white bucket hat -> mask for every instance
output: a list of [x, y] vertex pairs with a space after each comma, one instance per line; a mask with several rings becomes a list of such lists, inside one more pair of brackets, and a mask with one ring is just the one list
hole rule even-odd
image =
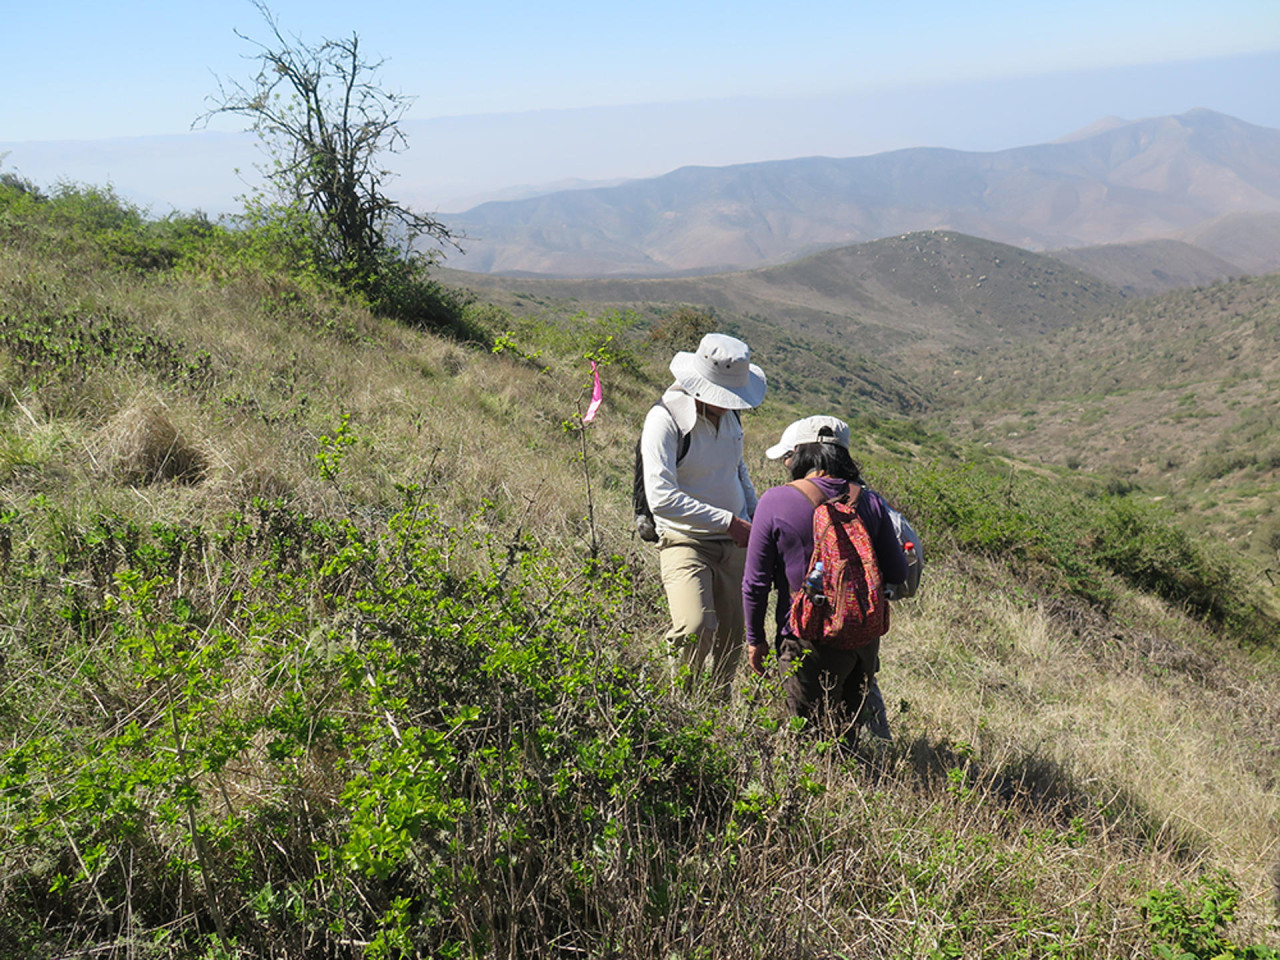
[[758, 406], [764, 399], [767, 384], [763, 370], [749, 362], [750, 352], [746, 343], [728, 335], [711, 333], [704, 336], [696, 352], [678, 352], [671, 362], [670, 369], [677, 382], [693, 397], [711, 405], [728, 409], [745, 409]]
[[847, 449], [850, 441], [850, 427], [843, 421], [833, 416], [816, 415], [793, 422], [784, 429], [779, 442], [766, 450], [766, 456], [770, 459], [780, 459], [800, 445], [812, 443], [833, 443]]

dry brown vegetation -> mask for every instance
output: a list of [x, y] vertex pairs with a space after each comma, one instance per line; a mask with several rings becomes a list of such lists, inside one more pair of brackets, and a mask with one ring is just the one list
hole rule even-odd
[[143, 486], [165, 480], [174, 480], [191, 484], [201, 482], [206, 472], [206, 457], [187, 438], [180, 434], [165, 410], [153, 401], [140, 399], [115, 415], [96, 433], [91, 444], [91, 453], [96, 464], [113, 479], [126, 485]]

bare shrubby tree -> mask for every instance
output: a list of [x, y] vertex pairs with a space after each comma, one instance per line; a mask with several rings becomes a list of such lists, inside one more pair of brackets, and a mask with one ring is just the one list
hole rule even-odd
[[[19, 194], [30, 196], [34, 201], [43, 201], [48, 199], [34, 182], [13, 171], [0, 172], [0, 187], [8, 188]], [[0, 152], [0, 166], [9, 155], [9, 151]]]
[[652, 325], [649, 334], [650, 341], [660, 345], [670, 351], [694, 350], [704, 335], [717, 329], [718, 320], [714, 308], [702, 309], [684, 305], [667, 312]]
[[441, 244], [457, 244], [450, 230], [432, 216], [416, 213], [385, 195], [383, 187], [394, 175], [380, 165], [380, 158], [407, 146], [399, 122], [414, 99], [380, 88], [375, 77], [385, 60], [364, 60], [358, 35], [313, 45], [284, 37], [274, 15], [264, 3], [254, 2], [272, 34], [265, 44], [237, 31], [237, 35], [257, 47], [258, 74], [247, 85], [218, 78], [219, 91], [197, 125], [225, 112], [247, 117], [272, 157], [272, 167], [264, 171], [288, 210], [304, 212], [316, 257], [344, 281], [364, 288], [377, 280], [388, 260], [430, 259], [415, 251], [414, 242], [427, 236]]

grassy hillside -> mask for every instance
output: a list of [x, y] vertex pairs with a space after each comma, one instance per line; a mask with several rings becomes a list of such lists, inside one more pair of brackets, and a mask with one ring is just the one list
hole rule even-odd
[[1014, 350], [986, 352], [940, 372], [933, 395], [946, 413], [949, 434], [994, 442], [1015, 455], [1077, 470], [1104, 472], [1174, 497], [1191, 523], [1205, 524], [1254, 556], [1263, 566], [1275, 564], [1280, 543], [1280, 519], [1273, 513], [1280, 482], [1280, 426], [1275, 415], [1280, 385], [1280, 276], [1243, 278], [1153, 298]]
[[[1137, 957], [1175, 948], [1194, 957], [1271, 957], [1278, 938], [1269, 877], [1277, 859], [1280, 680], [1272, 619], [1215, 551], [1181, 533], [1150, 497], [1109, 495], [1104, 482], [1029, 468], [879, 413], [850, 414], [868, 476], [916, 518], [931, 555], [922, 595], [896, 608], [882, 679], [897, 737], [888, 749], [841, 752], [824, 732], [801, 737], [787, 727], [775, 685], [741, 676], [723, 708], [670, 683], [654, 551], [631, 538], [627, 512], [631, 443], [645, 409], [665, 383], [669, 348], [628, 315], [586, 314], [568, 323], [473, 302], [463, 318], [472, 342], [380, 321], [342, 292], [293, 273], [259, 236], [125, 217], [109, 194], [72, 190], [38, 203], [0, 193], [0, 654], [0, 956], [145, 958], [354, 957]], [[761, 453], [798, 409], [776, 396], [746, 418], [750, 466], [761, 488], [780, 479]], [[598, 420], [583, 430], [588, 357], [601, 363], [607, 401]], [[800, 379], [787, 354], [757, 353], [777, 380]]]

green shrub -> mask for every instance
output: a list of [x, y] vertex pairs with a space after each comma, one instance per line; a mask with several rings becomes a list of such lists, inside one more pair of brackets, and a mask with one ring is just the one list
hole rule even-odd
[[112, 260], [125, 267], [145, 272], [172, 269], [185, 259], [196, 256], [202, 243], [222, 229], [214, 224], [201, 212], [190, 215], [175, 214], [158, 221], [148, 221], [103, 232], [98, 239], [99, 246]]
[[954, 467], [933, 467], [906, 474], [902, 503], [920, 522], [921, 534], [934, 549], [946, 549], [946, 539], [932, 534], [944, 532], [958, 547], [1006, 560], [1028, 578], [1047, 577], [1094, 604], [1107, 607], [1115, 597], [1108, 582], [1115, 577], [1140, 590], [1147, 591], [1250, 643], [1273, 644], [1277, 625], [1251, 597], [1226, 553], [1191, 537], [1158, 505], [1139, 501], [1135, 495], [1089, 492], [1088, 488], [1053, 479], [972, 463]]
[[1271, 643], [1275, 636], [1275, 625], [1263, 611], [1249, 600], [1246, 587], [1235, 573], [1231, 558], [1194, 539], [1154, 505], [1140, 503], [1130, 498], [1111, 498], [1103, 502], [1103, 514], [1095, 521], [1092, 545], [1096, 561], [1137, 588], [1149, 591], [1205, 620], [1254, 643]]
[[[9, 615], [25, 604], [51, 613], [17, 657], [24, 665], [65, 656], [69, 673], [5, 689], [0, 712], [9, 747], [0, 757], [3, 828], [9, 836], [4, 946], [27, 949], [38, 943], [110, 943], [114, 930], [153, 931], [191, 910], [197, 922], [173, 934], [172, 956], [200, 956], [208, 933], [261, 955], [299, 955], [305, 942], [337, 955], [350, 940], [372, 944], [370, 956], [484, 954], [491, 943], [520, 944], [526, 956], [563, 937], [588, 942], [670, 871], [666, 838], [716, 832], [732, 815], [732, 763], [704, 724], [669, 699], [662, 669], [646, 669], [620, 629], [633, 615], [633, 571], [618, 557], [562, 572], [550, 554], [527, 540], [509, 544], [443, 525], [419, 489], [405, 488], [403, 507], [381, 527], [363, 531], [349, 521], [312, 518], [264, 501], [216, 529], [137, 525], [107, 517], [88, 531], [47, 511], [12, 517], [6, 527], [25, 562], [8, 570]], [[453, 555], [469, 544], [487, 558], [473, 573], [455, 567]], [[639, 823], [646, 827], [623, 845], [618, 838]], [[621, 863], [635, 882], [612, 882]]]
[[470, 321], [466, 308], [473, 298], [461, 291], [445, 287], [428, 277], [426, 260], [417, 258], [407, 259], [387, 255], [380, 263], [376, 271], [353, 286], [366, 296], [372, 312], [415, 328], [431, 330], [465, 341], [486, 342], [485, 330]]
[[1227, 873], [1221, 871], [1202, 877], [1184, 890], [1171, 885], [1146, 895], [1138, 903], [1154, 941], [1154, 956], [1160, 960], [1280, 960], [1280, 951], [1263, 945], [1239, 946], [1226, 937], [1225, 930], [1234, 918], [1241, 892]]

